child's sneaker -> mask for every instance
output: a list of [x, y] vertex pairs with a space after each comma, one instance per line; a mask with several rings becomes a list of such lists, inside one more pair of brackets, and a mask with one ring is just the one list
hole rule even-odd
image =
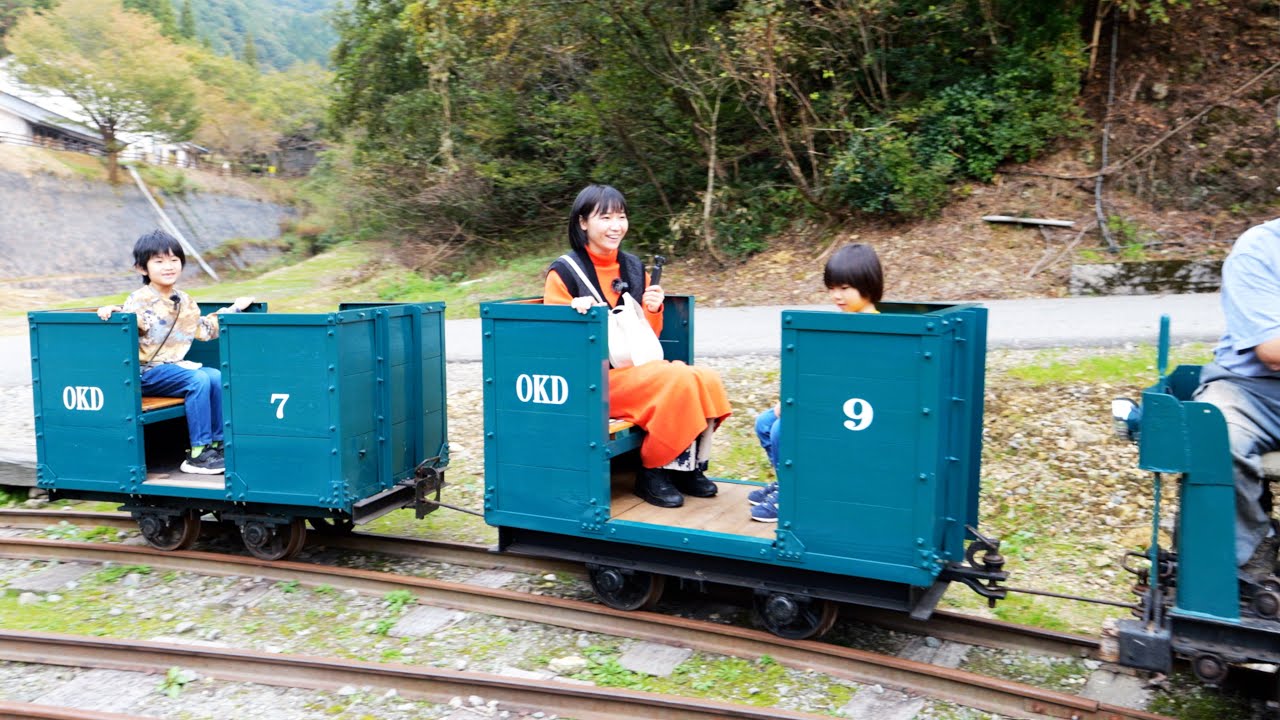
[[753, 490], [748, 494], [747, 498], [751, 505], [758, 505], [764, 501], [769, 494], [776, 493], [778, 489], [777, 481], [763, 487]]
[[207, 446], [195, 457], [186, 459], [180, 464], [180, 469], [183, 473], [212, 475], [225, 473], [225, 465], [221, 454], [212, 448]]
[[776, 523], [778, 519], [778, 494], [776, 490], [770, 493], [758, 504], [751, 508], [751, 519], [757, 521], [763, 522]]

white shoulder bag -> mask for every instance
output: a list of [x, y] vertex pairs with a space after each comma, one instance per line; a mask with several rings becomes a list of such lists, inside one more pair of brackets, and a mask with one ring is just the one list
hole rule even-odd
[[[644, 316], [642, 306], [628, 292], [623, 292], [618, 306], [611, 309], [608, 316], [608, 347], [610, 364], [615, 368], [637, 366], [664, 358], [661, 343]], [[583, 271], [570, 254], [560, 256], [577, 274], [597, 302], [607, 305]]]

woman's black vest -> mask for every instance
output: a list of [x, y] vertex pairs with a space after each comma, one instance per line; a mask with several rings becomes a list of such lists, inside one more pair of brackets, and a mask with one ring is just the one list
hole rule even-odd
[[[637, 256], [619, 250], [618, 255], [620, 276], [619, 280], [625, 285], [625, 291], [639, 303], [645, 288], [644, 264]], [[558, 258], [550, 265], [550, 269], [556, 271], [566, 287], [571, 297], [593, 296], [592, 292], [583, 286], [580, 275], [562, 259]], [[586, 250], [571, 250], [569, 254], [574, 257], [580, 267], [587, 276], [601, 298], [607, 298], [601, 287], [593, 264]], [[622, 290], [615, 287], [620, 297]]]

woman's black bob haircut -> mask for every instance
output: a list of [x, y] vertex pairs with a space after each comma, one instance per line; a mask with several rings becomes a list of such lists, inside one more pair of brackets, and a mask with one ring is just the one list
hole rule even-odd
[[176, 256], [185, 268], [185, 253], [180, 243], [172, 236], [160, 230], [155, 230], [138, 238], [134, 245], [133, 252], [136, 267], [143, 271], [142, 280], [144, 285], [150, 283], [150, 277], [146, 274], [147, 262], [154, 256], [171, 254]]
[[587, 244], [587, 235], [580, 224], [595, 214], [620, 211], [626, 214], [627, 208], [624, 196], [616, 189], [610, 185], [591, 184], [581, 190], [574, 202], [568, 222], [568, 235], [571, 248], [575, 251], [585, 251]]
[[871, 246], [861, 243], [843, 245], [830, 257], [824, 269], [824, 285], [829, 288], [844, 285], [852, 287], [873, 304], [879, 303], [882, 297], [884, 284], [882, 268], [876, 252]]

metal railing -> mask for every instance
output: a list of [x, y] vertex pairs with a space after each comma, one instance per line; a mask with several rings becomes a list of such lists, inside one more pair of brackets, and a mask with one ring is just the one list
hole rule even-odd
[[[243, 177], [297, 177], [306, 175], [310, 168], [270, 171], [264, 163], [238, 163], [213, 161], [190, 157], [182, 158], [172, 155], [162, 156], [134, 148], [128, 148], [117, 155], [120, 162], [144, 162], [150, 165], [193, 168], [228, 175]], [[16, 133], [0, 131], [0, 144], [7, 144], [79, 153], [99, 157], [106, 155], [104, 149], [86, 142], [43, 136], [29, 136]]]

